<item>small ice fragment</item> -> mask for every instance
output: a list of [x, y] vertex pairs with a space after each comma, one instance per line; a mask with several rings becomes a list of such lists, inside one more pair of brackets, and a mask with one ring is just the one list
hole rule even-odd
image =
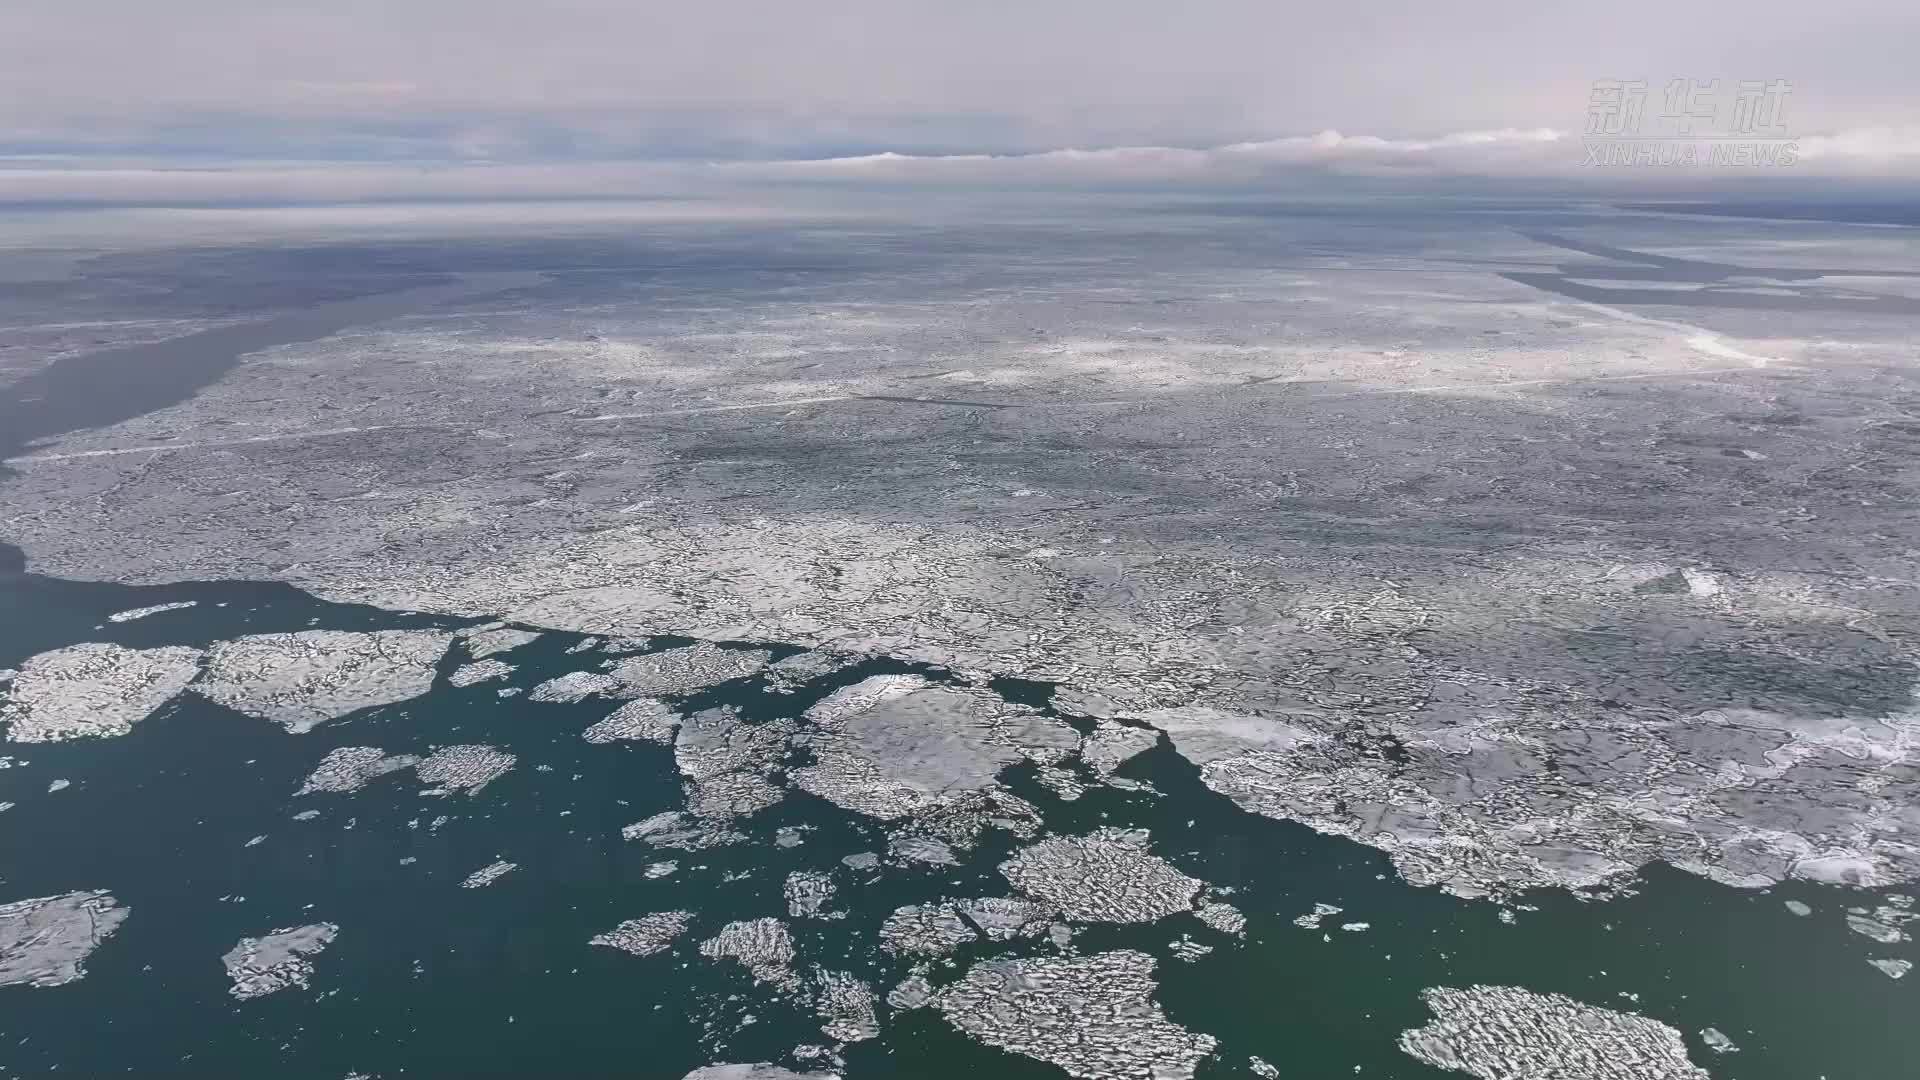
[[1702, 1030], [1700, 1034], [1703, 1041], [1710, 1050], [1721, 1054], [1738, 1052], [1739, 1048], [1730, 1038], [1716, 1028], [1709, 1027]]
[[335, 938], [339, 928], [330, 922], [277, 930], [260, 938], [244, 938], [223, 956], [223, 962], [233, 983], [229, 993], [242, 1000], [249, 1000], [293, 986], [307, 988], [314, 969], [308, 957], [320, 954]]
[[679, 866], [677, 860], [665, 860], [650, 864], [645, 868], [644, 875], [647, 879], [657, 879], [672, 875], [678, 870]]
[[1890, 978], [1898, 980], [1904, 977], [1913, 967], [1912, 962], [1904, 959], [1872, 959], [1868, 962]]
[[199, 601], [188, 600], [159, 604], [126, 610], [109, 615], [109, 621], [116, 623], [123, 623], [170, 611], [187, 609], [196, 606]]
[[1797, 916], [1806, 917], [1812, 913], [1812, 908], [1806, 903], [1796, 900], [1787, 900], [1784, 905], [1789, 912]]
[[662, 952], [687, 929], [692, 920], [692, 914], [684, 911], [669, 911], [651, 914], [623, 922], [613, 929], [591, 938], [589, 944], [622, 950], [636, 956], [647, 956]]
[[483, 867], [473, 872], [460, 883], [460, 887], [469, 889], [484, 887], [517, 868], [517, 864], [504, 860], [500, 860]]
[[62, 778], [53, 780], [49, 785], [47, 791], [51, 793], [62, 791], [70, 786], [70, 781], [66, 779]]

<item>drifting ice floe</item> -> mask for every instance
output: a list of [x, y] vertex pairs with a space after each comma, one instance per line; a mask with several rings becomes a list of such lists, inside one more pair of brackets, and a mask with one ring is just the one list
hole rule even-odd
[[463, 888], [477, 888], [487, 886], [518, 867], [517, 863], [501, 860], [490, 864], [473, 872], [460, 883]]
[[455, 687], [465, 687], [486, 681], [504, 678], [515, 670], [515, 666], [496, 660], [483, 660], [457, 668], [448, 678], [449, 684]]
[[196, 606], [198, 601], [188, 600], [153, 605], [121, 611], [108, 616], [110, 622], [123, 623], [170, 611], [187, 609]]
[[701, 954], [714, 959], [733, 959], [750, 972], [757, 984], [763, 982], [790, 989], [797, 986], [797, 977], [790, 966], [795, 954], [793, 943], [784, 923], [772, 917], [728, 923], [712, 938], [700, 944]]
[[744, 834], [703, 822], [676, 811], [666, 811], [622, 828], [622, 838], [631, 841], [638, 840], [656, 847], [692, 851], [745, 841]]
[[703, 642], [698, 644], [632, 657], [618, 663], [609, 673], [628, 693], [667, 696], [683, 696], [722, 682], [755, 674], [767, 666], [771, 654], [761, 649], [730, 649]]
[[0, 718], [8, 721], [8, 738], [14, 742], [33, 743], [123, 735], [193, 681], [203, 654], [199, 649], [176, 647], [135, 649], [90, 642], [30, 657], [15, 676]]
[[115, 933], [130, 912], [105, 891], [90, 891], [28, 899], [0, 905], [0, 986], [19, 985], [53, 988], [85, 977], [84, 962], [93, 950]]
[[1056, 913], [1050, 905], [1020, 898], [995, 897], [958, 901], [954, 906], [966, 921], [995, 941], [1006, 941], [1017, 937], [1034, 938], [1045, 933]]
[[784, 789], [772, 779], [772, 772], [784, 757], [793, 727], [789, 720], [750, 725], [729, 708], [715, 708], [696, 713], [682, 721], [674, 743], [675, 760], [681, 774], [687, 781], [688, 810], [697, 817], [714, 818], [748, 815], [770, 807], [783, 798]]
[[461, 632], [462, 637], [469, 655], [477, 661], [496, 653], [512, 650], [535, 640], [541, 635], [534, 632], [497, 627]]
[[1083, 957], [991, 961], [975, 965], [962, 980], [938, 992], [933, 1002], [951, 1025], [986, 1044], [1059, 1066], [1069, 1075], [1084, 1080], [1173, 1080], [1191, 1077], [1198, 1064], [1212, 1053], [1216, 1044], [1211, 1036], [1190, 1032], [1167, 1020], [1153, 998], [1155, 961], [1148, 954], [1124, 950]]
[[590, 744], [603, 744], [618, 741], [642, 741], [665, 745], [672, 744], [681, 717], [663, 702], [653, 698], [641, 698], [627, 702], [606, 717], [583, 731], [582, 738]]
[[614, 928], [590, 939], [590, 944], [618, 949], [637, 956], [649, 956], [664, 951], [687, 930], [692, 920], [691, 913], [684, 911], [670, 911], [646, 915], [636, 919], [624, 921]]
[[1139, 754], [1151, 749], [1158, 743], [1159, 733], [1152, 729], [1126, 725], [1110, 720], [1100, 720], [1091, 734], [1085, 737], [1080, 752], [1082, 759], [1100, 775], [1109, 776], [1123, 764]]
[[1202, 904], [1196, 911], [1196, 916], [1204, 923], [1223, 934], [1238, 935], [1243, 932], [1246, 924], [1246, 917], [1233, 905], [1218, 901], [1211, 901]]
[[1890, 978], [1898, 980], [1904, 977], [1913, 967], [1912, 962], [1902, 959], [1871, 959], [1867, 962]]
[[950, 903], [928, 905], [907, 905], [894, 910], [884, 922], [880, 932], [883, 947], [896, 954], [938, 956], [949, 954], [961, 945], [976, 940], [977, 935]]
[[816, 763], [793, 773], [798, 786], [841, 807], [883, 820], [893, 820], [957, 805], [996, 789], [999, 771], [1021, 760], [1056, 760], [1078, 742], [1071, 727], [985, 693], [934, 686], [914, 676], [876, 676], [833, 693], [807, 711], [813, 730], [801, 739], [812, 749]]
[[849, 972], [815, 970], [816, 1012], [822, 1021], [821, 1031], [841, 1043], [861, 1041], [876, 1037], [881, 1029], [876, 1016], [874, 995], [866, 983]]
[[473, 796], [491, 782], [511, 769], [516, 760], [516, 756], [486, 745], [465, 744], [440, 748], [418, 763], [415, 772], [421, 781], [433, 786], [428, 793], [443, 794], [458, 791]]
[[316, 767], [295, 795], [303, 795], [315, 792], [347, 792], [357, 790], [373, 779], [419, 764], [421, 759], [414, 755], [400, 754], [388, 756], [378, 747], [339, 747], [329, 752]]
[[281, 724], [289, 733], [302, 734], [325, 722], [359, 710], [409, 699], [430, 691], [439, 659], [444, 655], [452, 635], [435, 631], [413, 630], [358, 633], [325, 630], [250, 636], [215, 644], [210, 651], [204, 676], [192, 688], [214, 701], [242, 713]]
[[835, 891], [834, 883], [828, 874], [809, 871], [795, 871], [788, 875], [783, 889], [790, 917], [827, 917], [823, 910], [824, 906], [831, 901]]
[[622, 686], [610, 676], [593, 672], [572, 672], [548, 680], [535, 687], [528, 696], [529, 701], [555, 703], [575, 703], [591, 697], [621, 697]]
[[841, 1080], [840, 1073], [826, 1072], [799, 1073], [767, 1063], [750, 1064], [724, 1064], [712, 1065], [697, 1069], [685, 1076], [682, 1080]]
[[1541, 994], [1519, 988], [1482, 985], [1465, 989], [1433, 988], [1421, 995], [1436, 1019], [1402, 1034], [1399, 1045], [1406, 1054], [1435, 1067], [1460, 1071], [1485, 1080], [1527, 1080], [1549, 1076], [1577, 1076], [1584, 1080], [1710, 1080], [1708, 1073], [1689, 1062], [1680, 1032], [1649, 1018], [1593, 1007], [1557, 994]]
[[1020, 891], [1055, 905], [1069, 917], [1077, 920], [1126, 923], [1152, 921], [1192, 907], [1193, 899], [1204, 883], [1185, 875], [1150, 852], [1148, 835], [1142, 830], [1104, 828], [1085, 836], [1053, 838], [1031, 845], [1000, 866], [1001, 873]]
[[293, 986], [307, 988], [314, 969], [309, 957], [322, 953], [337, 935], [338, 927], [330, 922], [277, 930], [260, 938], [242, 938], [222, 959], [233, 985], [229, 993], [242, 1000], [249, 1000]]

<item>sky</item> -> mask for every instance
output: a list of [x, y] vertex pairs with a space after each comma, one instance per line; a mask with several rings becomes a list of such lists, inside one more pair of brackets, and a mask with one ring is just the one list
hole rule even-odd
[[458, 163], [552, 170], [567, 164], [729, 163], [735, 176], [769, 162], [769, 179], [1051, 178], [1063, 183], [1236, 181], [1297, 168], [1411, 169], [1495, 175], [1567, 172], [1576, 165], [1596, 79], [1646, 80], [1650, 114], [1672, 79], [1783, 82], [1789, 133], [1814, 140], [1811, 166], [1850, 175], [1920, 175], [1920, 68], [1903, 45], [1920, 40], [1920, 6], [1884, 0], [1524, 3], [1499, 0], [1292, 4], [1261, 0], [972, 0], [966, 3], [925, 0], [626, 0], [9, 0], [0, 6], [0, 154], [11, 161], [0, 196], [45, 188], [38, 172], [92, 168], [332, 169], [342, 178], [374, 166]]

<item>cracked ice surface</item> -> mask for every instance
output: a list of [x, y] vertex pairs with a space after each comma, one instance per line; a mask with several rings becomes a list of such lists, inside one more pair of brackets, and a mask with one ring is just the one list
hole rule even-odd
[[504, 678], [515, 670], [515, 666], [496, 660], [482, 660], [458, 668], [448, 678], [449, 684], [456, 687], [464, 687], [487, 681]]
[[1167, 1020], [1153, 999], [1155, 962], [1149, 954], [1123, 950], [1082, 957], [987, 961], [973, 967], [962, 980], [937, 992], [933, 1003], [952, 1026], [989, 1045], [1059, 1066], [1069, 1075], [1084, 1080], [1180, 1080], [1191, 1077], [1199, 1063], [1211, 1055], [1217, 1042], [1209, 1035], [1191, 1032]]
[[745, 841], [744, 834], [674, 811], [665, 811], [622, 828], [622, 838], [629, 841], [637, 840], [656, 847], [693, 851]]
[[85, 977], [84, 960], [103, 942], [114, 934], [130, 912], [106, 892], [97, 890], [22, 900], [0, 905], [0, 986], [19, 985], [53, 988]]
[[1765, 887], [1793, 877], [1871, 887], [1908, 879], [1920, 870], [1909, 809], [1920, 788], [1915, 768], [1920, 720], [1910, 713], [1870, 720], [1797, 721], [1752, 711], [1721, 710], [1678, 724], [1543, 691], [1526, 713], [1477, 717], [1469, 727], [1401, 727], [1394, 736], [1402, 755], [1396, 762], [1365, 743], [1316, 730], [1319, 723], [1301, 714], [1265, 717], [1186, 708], [1147, 714], [1200, 769], [1203, 783], [1254, 813], [1296, 821], [1385, 850], [1408, 881], [1467, 896], [1503, 895], [1522, 887], [1604, 888], [1657, 859], [1734, 887]]
[[0, 718], [8, 721], [8, 739], [23, 743], [53, 742], [79, 738], [122, 736], [188, 685], [198, 672], [202, 651], [192, 648], [174, 647], [131, 649], [111, 644], [89, 643], [43, 653], [29, 658], [14, 677], [5, 707], [0, 709]]
[[763, 650], [722, 648], [706, 641], [694, 645], [631, 657], [613, 667], [610, 674], [628, 693], [665, 696], [683, 696], [722, 682], [755, 674], [767, 666], [771, 654]]
[[582, 738], [593, 745], [620, 741], [639, 741], [667, 745], [672, 743], [681, 721], [680, 715], [663, 702], [653, 698], [642, 698], [624, 703], [612, 713], [583, 731]]
[[797, 987], [799, 980], [790, 967], [795, 955], [794, 945], [784, 923], [774, 917], [727, 923], [714, 937], [700, 944], [700, 954], [713, 959], [733, 959], [752, 974], [756, 984], [763, 982], [789, 989]]
[[686, 1073], [681, 1080], [841, 1080], [840, 1072], [796, 1072], [790, 1068], [783, 1068], [763, 1062], [756, 1065], [709, 1065]]
[[434, 786], [435, 791], [441, 793], [457, 791], [473, 795], [511, 769], [516, 760], [515, 756], [490, 746], [477, 744], [464, 744], [439, 748], [417, 764], [415, 772], [421, 781]]
[[378, 747], [353, 746], [336, 748], [327, 754], [308, 777], [296, 795], [303, 795], [315, 792], [348, 792], [358, 790], [371, 780], [419, 764], [421, 759], [415, 755], [401, 754], [388, 756]]
[[1466, 989], [1432, 988], [1421, 995], [1436, 1019], [1401, 1036], [1400, 1049], [1424, 1063], [1469, 1074], [1484, 1080], [1528, 1080], [1550, 1076], [1577, 1076], [1585, 1080], [1709, 1080], [1709, 1073], [1690, 1063], [1679, 1031], [1647, 1017], [1592, 1007], [1558, 994], [1541, 994], [1514, 987], [1474, 986]]
[[815, 978], [817, 1015], [822, 1019], [821, 1031], [841, 1043], [861, 1041], [876, 1037], [881, 1029], [876, 1016], [874, 996], [870, 986], [849, 972], [817, 970]]
[[618, 949], [637, 956], [649, 956], [664, 951], [688, 929], [692, 920], [692, 913], [684, 911], [670, 911], [650, 914], [634, 919], [624, 921], [614, 928], [590, 939], [590, 944]]
[[517, 868], [517, 864], [509, 861], [500, 860], [479, 869], [467, 876], [460, 884], [462, 888], [478, 888], [487, 886]]
[[500, 652], [509, 651], [538, 639], [540, 633], [501, 627], [477, 629], [460, 633], [468, 652], [473, 659], [479, 660]]
[[1085, 836], [1051, 838], [1031, 845], [1000, 866], [1001, 873], [1019, 890], [1056, 906], [1069, 917], [1080, 920], [1123, 923], [1152, 921], [1190, 908], [1203, 882], [1183, 874], [1151, 852], [1146, 831], [1103, 828]]
[[772, 806], [784, 796], [784, 788], [772, 778], [794, 729], [791, 721], [779, 720], [756, 724], [744, 722], [735, 710], [724, 707], [701, 711], [683, 719], [674, 742], [676, 766], [687, 782], [688, 808], [696, 817], [711, 818], [749, 815]]
[[822, 910], [833, 898], [835, 887], [830, 874], [812, 871], [793, 871], [786, 879], [783, 888], [790, 917], [828, 917]]
[[258, 938], [242, 938], [222, 959], [233, 985], [229, 992], [236, 998], [248, 1000], [276, 992], [291, 986], [307, 988], [314, 969], [310, 957], [322, 953], [337, 935], [338, 927], [330, 922], [277, 930]]
[[977, 939], [976, 933], [963, 919], [951, 903], [908, 905], [898, 908], [887, 917], [880, 931], [883, 947], [896, 954], [941, 956], [953, 952], [960, 946]]
[[192, 688], [210, 699], [242, 713], [281, 724], [289, 733], [302, 734], [325, 722], [359, 710], [410, 699], [431, 690], [437, 663], [446, 651], [452, 635], [436, 631], [402, 630], [359, 633], [325, 630], [251, 636], [216, 643], [210, 651], [204, 676]]
[[1077, 745], [1078, 737], [1067, 724], [983, 692], [935, 686], [915, 676], [881, 675], [838, 690], [809, 709], [805, 717], [813, 727], [798, 737], [814, 754], [815, 764], [795, 771], [792, 778], [801, 788], [845, 808], [883, 820], [894, 820], [954, 806], [998, 788], [997, 776], [1003, 768], [1022, 760], [1058, 758]]

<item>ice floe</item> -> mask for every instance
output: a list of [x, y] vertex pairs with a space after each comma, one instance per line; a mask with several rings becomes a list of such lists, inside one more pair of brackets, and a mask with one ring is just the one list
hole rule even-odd
[[1464, 1072], [1484, 1080], [1530, 1080], [1550, 1076], [1577, 1076], [1584, 1080], [1710, 1080], [1708, 1073], [1690, 1062], [1679, 1031], [1646, 1017], [1589, 1006], [1559, 994], [1542, 994], [1515, 987], [1478, 985], [1464, 989], [1432, 988], [1421, 995], [1436, 1019], [1402, 1034], [1399, 1045], [1405, 1053], [1431, 1066]]
[[12, 681], [0, 718], [8, 722], [7, 737], [13, 742], [34, 743], [123, 735], [190, 684], [199, 671], [202, 651], [183, 647], [133, 649], [111, 644], [87, 643], [43, 653], [27, 659]]
[[1190, 1079], [1198, 1065], [1213, 1053], [1216, 1043], [1212, 1036], [1189, 1031], [1167, 1020], [1153, 999], [1155, 962], [1148, 954], [1126, 950], [1077, 957], [1039, 958], [977, 963], [960, 981], [937, 992], [933, 1004], [953, 1027], [989, 1045], [1055, 1065], [1080, 1080]]
[[790, 967], [795, 955], [794, 945], [785, 924], [778, 919], [769, 917], [728, 923], [712, 938], [699, 944], [700, 954], [715, 959], [732, 959], [751, 973], [756, 983], [766, 983], [789, 989], [797, 988], [798, 978]]
[[480, 888], [491, 884], [517, 868], [517, 864], [509, 861], [499, 860], [481, 868], [468, 875], [460, 884], [462, 888]]
[[130, 912], [105, 890], [94, 890], [21, 900], [0, 905], [0, 985], [59, 986], [85, 977], [85, 959], [118, 930]]
[[672, 743], [681, 721], [679, 714], [658, 699], [644, 697], [626, 702], [603, 719], [590, 726], [582, 732], [582, 739], [593, 744], [604, 744], [619, 741], [636, 741], [667, 745]]
[[589, 944], [618, 949], [637, 956], [649, 956], [664, 951], [688, 929], [692, 921], [692, 914], [685, 911], [669, 911], [649, 914], [635, 919], [624, 921], [614, 928], [591, 938]]
[[1104, 828], [1084, 836], [1051, 838], [1031, 845], [1000, 866], [1001, 873], [1020, 891], [1054, 905], [1072, 919], [1106, 922], [1149, 922], [1189, 908], [1204, 883], [1183, 874], [1151, 852], [1146, 831]]
[[416, 774], [421, 781], [431, 786], [428, 793], [441, 794], [456, 792], [474, 795], [513, 767], [517, 757], [491, 746], [476, 744], [462, 744], [439, 748], [416, 765]]
[[422, 630], [398, 630], [363, 633], [317, 630], [249, 636], [217, 643], [210, 649], [204, 675], [192, 688], [212, 700], [244, 714], [278, 723], [291, 733], [304, 733], [327, 721], [363, 709], [403, 701], [430, 691], [438, 662], [447, 650], [451, 634]]
[[448, 680], [449, 684], [455, 687], [465, 687], [488, 681], [506, 678], [515, 670], [515, 666], [498, 660], [487, 659], [464, 665], [449, 675]]
[[152, 605], [120, 611], [107, 616], [111, 623], [124, 623], [171, 611], [188, 609], [197, 606], [198, 601], [186, 600]]
[[415, 755], [403, 754], [388, 755], [378, 747], [352, 746], [337, 748], [329, 752], [314, 769], [295, 795], [303, 795], [315, 792], [348, 792], [358, 790], [373, 779], [420, 764], [421, 759]]
[[229, 993], [242, 1000], [250, 1000], [294, 986], [306, 989], [315, 967], [309, 957], [321, 954], [336, 937], [339, 928], [330, 922], [275, 930], [259, 938], [243, 938], [221, 958], [233, 984]]

